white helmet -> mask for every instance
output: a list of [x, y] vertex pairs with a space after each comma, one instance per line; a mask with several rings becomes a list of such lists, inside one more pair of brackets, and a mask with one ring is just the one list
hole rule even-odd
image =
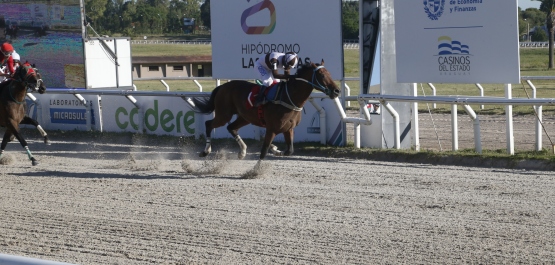
[[20, 55], [14, 50], [11, 55], [14, 61], [20, 61]]
[[296, 53], [290, 52], [292, 53], [289, 53], [285, 54], [285, 64], [287, 65], [291, 65], [292, 68], [294, 68], [296, 67], [298, 62], [298, 58]]

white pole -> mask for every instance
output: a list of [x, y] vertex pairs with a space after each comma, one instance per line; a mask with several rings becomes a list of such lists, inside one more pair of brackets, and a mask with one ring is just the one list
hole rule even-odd
[[[414, 141], [414, 145], [415, 151], [420, 151], [419, 132], [418, 110], [418, 101], [417, 103], [416, 101], [412, 103], [412, 120], [411, 122], [413, 126], [412, 127]], [[412, 89], [411, 91], [414, 97], [417, 97], [417, 83], [413, 83], [412, 85]]]
[[[428, 85], [432, 90], [432, 95], [435, 96], [436, 96], [436, 90], [435, 86], [431, 83], [427, 83]], [[436, 103], [433, 103], [432, 108], [435, 109], [436, 107]]]
[[[512, 106], [513, 105], [506, 105], [506, 132], [507, 146], [507, 150], [508, 154], [513, 155], [514, 155], [514, 146], [513, 127]], [[505, 94], [507, 99], [511, 99], [512, 97], [512, 85], [510, 84], [505, 84]]]
[[458, 123], [457, 106], [456, 104], [452, 104], [451, 106], [452, 120], [452, 149], [453, 151], [457, 151], [458, 149]]
[[381, 101], [382, 104], [388, 111], [393, 117], [394, 123], [394, 148], [396, 149], [400, 149], [400, 126], [399, 115], [391, 105], [389, 102], [383, 101]]
[[474, 132], [475, 148], [476, 152], [480, 154], [482, 153], [481, 140], [480, 125], [480, 121], [478, 117], [471, 107], [469, 107], [471, 106], [466, 104], [462, 106], [464, 107], [466, 111], [474, 122]]
[[[478, 83], [474, 84], [477, 86], [480, 91], [480, 96], [483, 97], [484, 97], [484, 90], [482, 86]], [[484, 109], [484, 105], [481, 105], [480, 108], [483, 109]]]
[[[541, 151], [543, 147], [542, 144], [542, 106], [540, 105], [534, 105], [533, 107], [537, 115], [537, 117], [535, 125], [535, 135], [536, 147], [536, 151]], [[525, 80], [532, 89], [532, 98], [536, 98], [537, 94], [536, 87], [532, 84], [531, 80]]]

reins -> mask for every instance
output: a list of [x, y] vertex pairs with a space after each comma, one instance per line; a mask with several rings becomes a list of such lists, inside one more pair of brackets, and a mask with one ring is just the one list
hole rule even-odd
[[[327, 87], [323, 86], [315, 77], [316, 77], [316, 72], [320, 69], [325, 67], [321, 65], [313, 69], [312, 80], [312, 82], [305, 79], [304, 78], [296, 77], [295, 80], [297, 80], [305, 82], [311, 85], [313, 89], [316, 89], [326, 94], [327, 95], [329, 95], [330, 91]], [[303, 108], [299, 107], [296, 106], [293, 102], [290, 96], [288, 83], [285, 83], [285, 92], [288, 100], [291, 104], [288, 103], [281, 100], [276, 100], [272, 101], [272, 103], [281, 105], [286, 107], [294, 111], [298, 111], [299, 112], [303, 110]], [[316, 79], [316, 84], [315, 82]]]
[[[325, 66], [321, 65], [313, 69], [312, 82], [309, 81], [303, 78], [296, 78], [294, 79], [299, 80], [307, 83], [311, 85], [313, 88], [314, 89], [318, 90], [326, 94], [327, 95], [329, 95], [330, 91], [329, 89], [321, 84], [320, 83], [315, 77], [316, 75], [316, 71], [317, 71]], [[317, 84], [314, 83], [314, 80], [316, 80]]]
[[286, 82], [285, 85], [285, 92], [287, 96], [287, 98], [291, 104], [285, 102], [281, 100], [277, 100], [273, 101], [274, 104], [278, 104], [286, 107], [294, 111], [302, 111], [303, 108], [298, 107], [295, 105], [294, 104], [289, 94], [288, 84]]

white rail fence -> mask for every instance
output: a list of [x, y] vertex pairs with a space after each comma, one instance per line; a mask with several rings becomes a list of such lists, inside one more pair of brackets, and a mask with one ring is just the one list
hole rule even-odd
[[[355, 147], [360, 148], [360, 125], [370, 125], [372, 121], [366, 103], [381, 103], [388, 113], [393, 116], [395, 137], [394, 148], [400, 149], [400, 128], [398, 114], [389, 102], [413, 102], [413, 109], [418, 109], [418, 103], [447, 104], [452, 105], [452, 134], [453, 150], [458, 150], [457, 115], [456, 107], [461, 104], [474, 122], [475, 151], [482, 153], [481, 143], [480, 120], [470, 105], [495, 105], [505, 105], [507, 124], [506, 128], [507, 142], [507, 150], [508, 154], [514, 154], [514, 146], [512, 116], [512, 105], [526, 105], [533, 106], [537, 114], [535, 131], [536, 151], [542, 150], [542, 105], [555, 105], [555, 98], [536, 98], [537, 92], [532, 80], [555, 80], [555, 76], [523, 76], [522, 78], [532, 89], [532, 98], [512, 98], [511, 88], [510, 84], [505, 85], [506, 97], [487, 97], [483, 95], [483, 87], [479, 96], [435, 96], [418, 96], [417, 89], [417, 84], [413, 84], [413, 96], [386, 95], [372, 94], [361, 94], [357, 96], [350, 96], [350, 90], [344, 80], [354, 80], [358, 78], [346, 78], [341, 81], [344, 93], [341, 97], [335, 100], [336, 107], [344, 123], [354, 123], [355, 137]], [[196, 83], [200, 92], [183, 92], [171, 91], [167, 83], [165, 92], [126, 90], [103, 90], [63, 89], [49, 90], [48, 94], [71, 94], [81, 101], [86, 103], [82, 95], [88, 94], [93, 95], [117, 95], [125, 97], [135, 105], [135, 96], [179, 97], [192, 105], [191, 97], [206, 97], [209, 92], [202, 92], [203, 88], [198, 82], [201, 78], [176, 77], [167, 79], [189, 80]], [[348, 103], [352, 101], [358, 101], [363, 118], [355, 117], [347, 117], [342, 102]], [[320, 126], [325, 128], [325, 112], [314, 99], [326, 97], [323, 93], [313, 93], [309, 101], [320, 113], [322, 122]], [[414, 127], [414, 147], [419, 151], [419, 132], [417, 111], [413, 111], [412, 123]], [[325, 143], [326, 135], [323, 133], [321, 142]], [[90, 128], [90, 119], [88, 119], [86, 128]], [[33, 95], [29, 93], [29, 98], [36, 100]], [[220, 80], [215, 80], [216, 86], [220, 84]], [[202, 80], [214, 80], [210, 78], [202, 78]], [[90, 115], [90, 109], [86, 115]], [[480, 88], [480, 84], [475, 84]], [[320, 132], [325, 132], [324, 128]]]

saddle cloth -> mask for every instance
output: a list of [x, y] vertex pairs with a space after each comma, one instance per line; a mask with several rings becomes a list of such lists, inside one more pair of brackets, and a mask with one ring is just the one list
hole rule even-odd
[[[246, 101], [246, 108], [248, 109], [252, 108], [258, 94], [259, 94], [261, 87], [260, 85], [253, 85], [249, 94]], [[270, 100], [274, 100], [276, 96], [278, 89], [278, 85], [281, 83], [277, 82], [279, 83], [275, 83], [264, 91], [265, 97], [265, 99]]]

